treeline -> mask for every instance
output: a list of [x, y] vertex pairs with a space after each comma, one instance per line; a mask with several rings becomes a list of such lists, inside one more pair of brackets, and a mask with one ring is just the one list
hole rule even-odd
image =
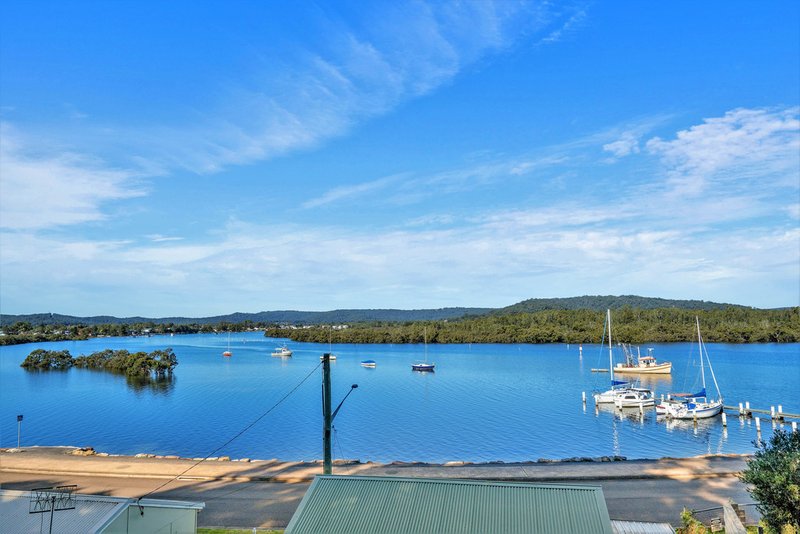
[[143, 352], [130, 353], [126, 350], [114, 350], [108, 349], [85, 356], [83, 355], [73, 358], [67, 350], [58, 351], [39, 349], [32, 351], [20, 366], [30, 370], [65, 370], [73, 367], [104, 370], [132, 377], [148, 377], [161, 378], [172, 374], [174, 367], [179, 364], [172, 348], [162, 350], [157, 350], [149, 353]]
[[[264, 334], [268, 337], [285, 337], [299, 342], [336, 343], [422, 343], [426, 335], [428, 343], [599, 343], [603, 338], [605, 313], [588, 310], [552, 310], [539, 312], [488, 316], [451, 321], [357, 324], [345, 329], [332, 329], [328, 327], [310, 327], [299, 329], [269, 327]], [[708, 342], [737, 343], [800, 342], [800, 307], [777, 310], [762, 310], [740, 307], [703, 310], [625, 308], [612, 312], [613, 341], [640, 344], [655, 342], [684, 342], [696, 339], [695, 315], [699, 317], [703, 339]]]
[[10, 345], [28, 343], [53, 341], [82, 340], [99, 337], [113, 337], [142, 336], [166, 334], [184, 334], [205, 333], [240, 332], [265, 329], [269, 323], [256, 323], [249, 321], [238, 323], [225, 322], [212, 324], [178, 324], [170, 323], [160, 324], [149, 322], [125, 324], [121, 323], [93, 324], [76, 324], [56, 325], [40, 324], [36, 325], [23, 321], [18, 321], [3, 328], [4, 335], [0, 337], [0, 345]]

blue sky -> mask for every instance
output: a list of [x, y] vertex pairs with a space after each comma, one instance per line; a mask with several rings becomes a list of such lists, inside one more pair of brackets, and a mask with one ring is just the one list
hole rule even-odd
[[720, 301], [762, 307], [800, 305], [800, 5], [796, 2], [330, 2], [37, 2], [3, 2], [0, 12], [0, 310], [4, 313], [52, 312], [79, 315], [199, 316], [281, 309], [500, 307], [533, 297], [625, 294]]

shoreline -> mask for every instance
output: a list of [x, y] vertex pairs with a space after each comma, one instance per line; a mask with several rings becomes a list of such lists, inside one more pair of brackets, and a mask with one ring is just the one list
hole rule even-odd
[[[688, 479], [732, 476], [744, 469], [751, 454], [713, 454], [685, 458], [629, 459], [622, 457], [578, 457], [555, 460], [543, 459], [525, 462], [504, 462], [500, 461], [480, 463], [453, 461], [443, 463], [405, 462], [380, 463], [355, 460], [333, 460], [335, 474], [374, 476], [396, 476], [483, 479], [514, 481], [585, 481], [603, 479], [655, 479], [659, 478]], [[206, 459], [151, 454], [115, 455], [96, 451], [89, 447], [55, 446], [35, 446], [31, 447], [0, 449], [0, 473], [33, 473], [61, 476], [87, 475], [132, 478], [177, 478], [184, 480], [213, 480], [298, 483], [309, 482], [322, 471], [322, 461], [286, 461], [243, 458], [234, 459], [224, 456]]]

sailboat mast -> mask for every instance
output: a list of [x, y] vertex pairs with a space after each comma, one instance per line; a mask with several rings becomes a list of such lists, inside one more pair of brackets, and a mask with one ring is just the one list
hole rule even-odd
[[424, 327], [424, 360], [426, 364], [427, 362], [427, 327]]
[[609, 364], [610, 376], [612, 384], [612, 389], [614, 384], [613, 356], [612, 342], [611, 337], [611, 320], [610, 309], [607, 309], [607, 320], [606, 320], [608, 327], [608, 335], [609, 357]]
[[698, 345], [700, 354], [701, 372], [701, 377], [703, 389], [705, 390], [706, 386], [704, 374], [703, 351], [703, 345], [700, 331], [699, 322], [699, 317], [696, 316], [696, 320], [698, 339]]

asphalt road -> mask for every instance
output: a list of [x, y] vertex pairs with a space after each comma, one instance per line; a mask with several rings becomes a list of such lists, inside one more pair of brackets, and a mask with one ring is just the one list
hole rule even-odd
[[[206, 508], [199, 514], [199, 525], [203, 527], [219, 526], [245, 528], [285, 528], [310, 483], [292, 483], [222, 480], [214, 481], [180, 480], [170, 483], [167, 487], [149, 497], [199, 502], [205, 502]], [[753, 502], [743, 484], [733, 475], [695, 478], [601, 479], [578, 482], [583, 485], [598, 485], [602, 487], [611, 518], [638, 521], [667, 522], [676, 525], [680, 524], [680, 512], [685, 507], [698, 510], [720, 506], [730, 500], [740, 503]], [[77, 484], [81, 493], [131, 497], [139, 497], [164, 483], [164, 478], [129, 478], [70, 475], [51, 475], [3, 472], [0, 476], [0, 486], [5, 489], [27, 490], [38, 487], [66, 484]], [[566, 483], [555, 479], [553, 483]]]

